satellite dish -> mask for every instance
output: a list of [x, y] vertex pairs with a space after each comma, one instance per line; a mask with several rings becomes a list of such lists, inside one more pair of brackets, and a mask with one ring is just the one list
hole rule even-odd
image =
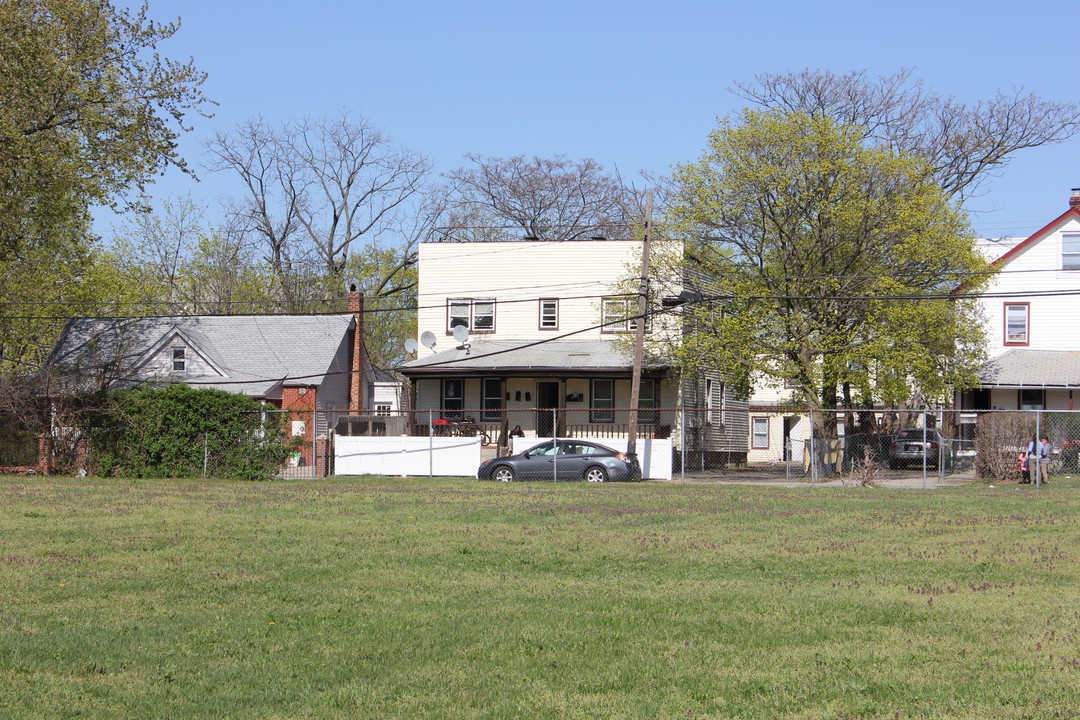
[[420, 343], [429, 348], [434, 348], [436, 343], [436, 337], [434, 333], [430, 331], [424, 331], [420, 337]]
[[405, 341], [404, 345], [406, 352], [411, 355], [417, 352], [418, 346], [417, 340], [413, 338], [409, 338]]
[[460, 343], [464, 343], [468, 340], [469, 332], [468, 328], [463, 325], [458, 325], [453, 328], [452, 332], [454, 339]]

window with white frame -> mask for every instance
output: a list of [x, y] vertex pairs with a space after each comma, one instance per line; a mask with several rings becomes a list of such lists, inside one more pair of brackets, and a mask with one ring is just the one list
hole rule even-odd
[[724, 384], [711, 378], [705, 378], [705, 394], [706, 424], [724, 424]]
[[186, 348], [172, 348], [172, 368], [173, 372], [186, 372]]
[[389, 416], [391, 413], [391, 404], [375, 404], [375, 415], [380, 416]]
[[[602, 302], [601, 333], [636, 332], [637, 328], [637, 317], [639, 310], [638, 297], [622, 297], [618, 298], [604, 298]], [[646, 321], [646, 331], [650, 330], [650, 324]]]
[[453, 298], [447, 300], [447, 332], [452, 333], [455, 327], [462, 326], [474, 333], [489, 333], [495, 331], [495, 299], [491, 298]]
[[1080, 233], [1062, 233], [1061, 250], [1062, 270], [1080, 270]]
[[769, 445], [769, 417], [754, 417], [752, 420], [752, 428], [751, 447], [754, 449], [768, 449]]
[[1029, 345], [1029, 337], [1030, 303], [1006, 303], [1004, 307], [1005, 325], [1005, 345]]
[[558, 313], [559, 307], [559, 303], [558, 299], [539, 299], [539, 328], [542, 330], [557, 330], [559, 326], [559, 318]]
[[498, 378], [484, 378], [482, 386], [483, 390], [482, 407], [482, 420], [489, 421], [500, 421], [502, 416], [503, 398], [502, 381]]
[[614, 423], [614, 380], [608, 379], [593, 379], [590, 384], [590, 422], [603, 423]]

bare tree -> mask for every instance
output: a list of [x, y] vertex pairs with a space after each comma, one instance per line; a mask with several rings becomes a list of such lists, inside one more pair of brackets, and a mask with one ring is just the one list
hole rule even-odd
[[250, 237], [263, 249], [264, 257], [280, 286], [280, 292], [286, 309], [297, 310], [297, 284], [294, 280], [294, 262], [301, 259], [299, 244], [294, 238], [300, 227], [297, 208], [304, 188], [298, 185], [278, 136], [260, 117], [244, 123], [231, 133], [219, 132], [207, 147], [213, 159], [208, 167], [215, 171], [232, 171], [241, 178], [247, 194], [240, 199], [229, 199], [224, 202], [228, 235], [235, 237]]
[[422, 191], [432, 165], [425, 157], [394, 145], [388, 137], [362, 117], [355, 118], [344, 112], [334, 120], [308, 118], [284, 124], [278, 129], [269, 128], [262, 119], [251, 120], [230, 133], [219, 133], [209, 145], [212, 171], [232, 171], [240, 177], [247, 191], [244, 198], [226, 205], [231, 232], [257, 237], [273, 273], [278, 277], [287, 309], [296, 311], [307, 301], [298, 278], [307, 280], [316, 275], [342, 281], [352, 245], [361, 238], [377, 238], [398, 222], [407, 202]]
[[459, 168], [445, 175], [450, 181], [447, 218], [444, 231], [449, 240], [571, 240], [590, 237], [623, 238], [630, 236], [630, 227], [641, 217], [642, 193], [625, 184], [620, 176], [607, 174], [599, 163], [590, 159], [573, 162], [560, 155], [549, 159], [520, 156], [501, 158], [470, 154], [465, 157], [473, 165]]
[[827, 70], [805, 70], [793, 73], [757, 75], [753, 83], [737, 83], [732, 92], [759, 106], [828, 116], [844, 123], [863, 126], [867, 139], [887, 146], [893, 150], [921, 156], [927, 160], [937, 185], [961, 203], [976, 194], [982, 182], [994, 171], [1003, 168], [1015, 151], [1068, 140], [1080, 130], [1080, 105], [1070, 102], [1051, 102], [1019, 89], [970, 104], [929, 91], [909, 68], [873, 80], [863, 70], [837, 75]]

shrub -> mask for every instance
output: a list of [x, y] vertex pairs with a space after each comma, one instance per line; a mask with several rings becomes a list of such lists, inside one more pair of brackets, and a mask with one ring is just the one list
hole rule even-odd
[[281, 430], [279, 413], [267, 413], [264, 405], [251, 398], [218, 390], [194, 389], [181, 383], [161, 388], [146, 387], [108, 393], [95, 413], [89, 427], [90, 448], [87, 460], [91, 472], [108, 476], [147, 477], [200, 477], [205, 474], [249, 480], [265, 479], [274, 475], [284, 462], [291, 447]]
[[1036, 430], [1035, 415], [1031, 413], [1013, 413], [984, 413], [978, 417], [975, 439], [976, 463], [976, 473], [978, 477], [999, 482], [1019, 477], [1017, 454], [1028, 445]]

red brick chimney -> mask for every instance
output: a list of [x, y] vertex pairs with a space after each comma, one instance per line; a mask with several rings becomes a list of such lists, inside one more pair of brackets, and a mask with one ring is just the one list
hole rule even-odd
[[354, 315], [355, 323], [352, 339], [350, 370], [349, 403], [349, 415], [357, 415], [361, 413], [363, 408], [364, 366], [363, 360], [364, 316], [364, 295], [359, 289], [359, 284], [355, 281], [350, 281], [347, 286], [348, 311]]
[[1073, 209], [1080, 209], [1080, 188], [1072, 188], [1071, 193], [1069, 200], [1069, 207]]

